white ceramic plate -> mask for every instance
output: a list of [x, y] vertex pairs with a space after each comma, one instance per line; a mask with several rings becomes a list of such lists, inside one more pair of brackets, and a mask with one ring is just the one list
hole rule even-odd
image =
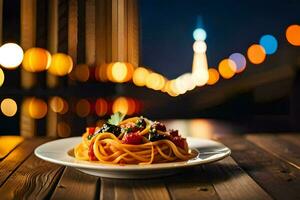
[[49, 142], [39, 146], [35, 150], [35, 155], [41, 159], [54, 163], [67, 166], [73, 167], [85, 173], [97, 176], [113, 178], [146, 178], [163, 176], [172, 175], [185, 168], [217, 161], [229, 156], [231, 152], [229, 148], [218, 142], [210, 140], [187, 137], [187, 141], [190, 148], [195, 149], [200, 152], [195, 158], [185, 161], [176, 162], [145, 165], [115, 165], [103, 164], [77, 160], [72, 156], [67, 153], [82, 141], [82, 137], [73, 137], [71, 138], [61, 139]]

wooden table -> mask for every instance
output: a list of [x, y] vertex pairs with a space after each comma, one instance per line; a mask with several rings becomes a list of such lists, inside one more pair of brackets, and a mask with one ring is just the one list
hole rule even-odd
[[105, 199], [185, 199], [250, 199], [300, 199], [300, 134], [249, 134], [241, 136], [229, 134], [210, 133], [205, 136], [222, 142], [232, 149], [232, 155], [222, 161], [193, 168], [184, 173], [169, 177], [145, 180], [121, 180], [95, 177], [87, 175], [69, 167], [61, 166], [40, 160], [33, 153], [34, 148], [48, 140], [41, 138], [27, 139], [0, 161], [0, 199]]

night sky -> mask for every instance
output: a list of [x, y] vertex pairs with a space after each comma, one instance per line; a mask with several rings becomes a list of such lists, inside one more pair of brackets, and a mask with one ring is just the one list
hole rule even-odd
[[169, 78], [174, 78], [185, 72], [191, 71], [193, 54], [192, 45], [194, 41], [192, 34], [194, 29], [200, 26], [206, 30], [207, 34], [206, 42], [208, 46], [207, 54], [209, 66], [217, 66], [220, 60], [227, 57], [232, 53], [239, 52], [244, 54], [249, 46], [254, 43], [258, 43], [261, 36], [265, 34], [273, 34], [279, 41], [279, 48], [284, 39], [285, 30], [289, 24], [300, 23], [300, 17], [299, 12], [300, 4], [300, 0], [287, 0], [283, 1], [259, 0], [244, 1], [232, 0], [223, 1], [201, 0], [174, 0], [170, 1], [156, 0], [140, 0], [141, 52], [141, 64], [161, 73], [165, 75]]

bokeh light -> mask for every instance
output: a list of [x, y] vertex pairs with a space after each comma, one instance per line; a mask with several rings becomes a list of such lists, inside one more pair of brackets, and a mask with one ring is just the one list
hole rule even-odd
[[64, 101], [61, 97], [55, 96], [56, 97], [52, 97], [49, 102], [49, 105], [52, 111], [57, 113], [61, 113], [59, 112], [63, 111], [64, 107]]
[[176, 82], [175, 80], [171, 80], [167, 82], [165, 88], [166, 86], [165, 90], [170, 96], [175, 97], [179, 95], [180, 93], [177, 88], [176, 86]]
[[295, 46], [300, 46], [300, 25], [294, 24], [295, 25], [291, 25], [287, 28], [286, 33], [286, 37], [289, 43]]
[[208, 70], [209, 78], [207, 82], [208, 85], [213, 85], [217, 83], [219, 79], [219, 72], [214, 68], [209, 68]]
[[85, 82], [88, 81], [89, 77], [90, 77], [90, 73], [89, 66], [86, 64], [80, 64], [76, 66], [74, 70], [75, 75], [76, 79], [77, 80], [81, 82]]
[[205, 42], [200, 40], [196, 40], [198, 41], [195, 41], [193, 45], [193, 49], [195, 53], [205, 53], [207, 49], [207, 46]]
[[242, 54], [238, 53], [234, 53], [230, 55], [229, 58], [230, 60], [231, 58], [232, 62], [233, 60], [236, 66], [235, 71], [235, 73], [240, 73], [245, 70], [246, 66], [246, 59]]
[[142, 67], [138, 67], [137, 70], [136, 68], [133, 74], [133, 83], [138, 86], [145, 86], [146, 84], [146, 79], [149, 74], [149, 71], [146, 69]]
[[146, 81], [146, 86], [149, 88], [156, 90], [161, 90], [163, 88], [165, 84], [165, 80], [163, 76], [157, 73], [151, 73], [147, 76]]
[[87, 117], [91, 111], [90, 101], [89, 103], [89, 101], [85, 99], [82, 99], [78, 101], [76, 105], [76, 113], [78, 116], [84, 118], [82, 117]]
[[23, 53], [24, 55], [22, 48], [18, 45], [14, 43], [6, 43], [0, 47], [0, 64], [5, 68], [9, 69], [13, 69], [19, 66], [22, 62], [23, 58]]
[[266, 53], [264, 49], [261, 45], [255, 44], [252, 45], [248, 48], [247, 55], [250, 62], [254, 64], [260, 64], [264, 61], [266, 57]]
[[120, 112], [124, 114], [127, 114], [129, 109], [129, 105], [127, 99], [124, 97], [119, 97], [113, 102], [112, 109], [113, 113]]
[[46, 116], [47, 112], [47, 105], [44, 100], [38, 98], [32, 97], [34, 98], [30, 98], [28, 104], [28, 112], [29, 116], [35, 119], [40, 119]]
[[275, 53], [277, 49], [278, 45], [278, 43], [275, 37], [271, 35], [267, 34], [269, 35], [266, 35], [262, 36], [259, 42], [259, 43], [265, 50], [266, 54], [270, 55]]
[[230, 59], [223, 59], [219, 64], [218, 69], [220, 74], [223, 78], [228, 79], [232, 78], [234, 75], [236, 70], [236, 66], [234, 62]]
[[3, 84], [5, 79], [5, 76], [3, 71], [0, 67], [0, 88]]
[[69, 137], [71, 134], [71, 128], [68, 123], [64, 122], [58, 122], [57, 127], [57, 133], [59, 137]]
[[61, 53], [57, 53], [52, 55], [52, 58], [50, 66], [48, 69], [49, 73], [54, 74], [52, 75], [63, 76], [68, 74], [72, 71], [73, 67], [73, 62], [71, 57], [65, 54]]
[[107, 73], [108, 79], [114, 82], [122, 83], [125, 82], [129, 81], [132, 77], [134, 69], [133, 65], [129, 63], [121, 62], [117, 62], [110, 64], [107, 69]]
[[200, 40], [204, 41], [206, 39], [207, 35], [205, 30], [201, 28], [198, 28], [194, 30], [193, 35], [194, 40]]
[[12, 99], [11, 98], [8, 98], [4, 99], [1, 103], [1, 110], [4, 115], [8, 117], [11, 117], [15, 115], [17, 111], [17, 106], [16, 102]]
[[98, 98], [95, 105], [95, 110], [97, 115], [101, 117], [106, 115], [108, 111], [108, 104], [106, 100], [102, 98]]
[[46, 70], [50, 67], [51, 61], [51, 55], [47, 50], [40, 48], [30, 48], [25, 52], [24, 57], [22, 64], [23, 68], [27, 71], [32, 72], [39, 72], [45, 70]]

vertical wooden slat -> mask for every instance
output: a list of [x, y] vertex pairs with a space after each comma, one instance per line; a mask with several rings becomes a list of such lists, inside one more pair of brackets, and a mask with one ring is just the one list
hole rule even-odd
[[128, 57], [128, 62], [130, 62], [134, 67], [138, 67], [139, 63], [139, 27], [138, 8], [138, 4], [137, 0], [128, 0], [127, 3], [128, 16], [127, 23], [127, 29], [128, 35], [127, 33], [128, 45], [127, 49]]
[[[48, 20], [49, 18], [48, 25], [48, 49], [52, 54], [57, 52], [58, 50], [58, 0], [50, 0], [49, 3], [49, 12]], [[52, 109], [48, 109], [47, 118], [47, 136], [52, 137], [57, 137], [57, 115]], [[47, 86], [51, 88], [56, 86], [58, 83], [57, 77], [47, 73]]]
[[118, 41], [119, 43], [118, 32], [118, 0], [112, 0], [111, 8], [112, 12], [112, 18], [111, 22], [112, 26], [111, 28], [112, 32], [111, 31], [112, 53], [112, 61], [114, 62], [118, 61], [119, 57], [118, 56]]
[[[58, 50], [58, 1], [60, 0], [50, 0], [49, 3], [49, 18], [48, 27], [49, 32], [48, 45], [48, 49], [52, 54], [57, 52]], [[57, 86], [58, 85], [58, 81], [57, 77], [48, 73], [47, 74], [47, 86], [51, 88], [53, 88]]]
[[86, 27], [85, 25], [86, 32], [86, 36], [85, 40], [86, 44], [86, 63], [89, 65], [93, 65], [95, 64], [96, 56], [96, 50], [95, 43], [96, 37], [95, 33], [96, 27], [95, 11], [96, 11], [95, 7], [96, 5], [96, 1], [94, 0], [87, 0], [86, 3]]
[[[117, 57], [118, 61], [126, 62], [127, 60], [127, 11], [126, 13], [127, 7], [127, 1], [125, 0], [118, 0], [117, 7], [117, 42], [118, 40], [117, 47], [117, 52], [118, 56]], [[112, 12], [116, 12], [115, 10]]]
[[77, 35], [77, 57], [77, 63], [85, 63], [86, 53], [85, 49], [87, 48], [85, 46], [86, 42], [86, 37], [85, 39], [86, 33], [85, 27], [86, 25], [86, 1], [84, 0], [78, 0], [78, 19]]
[[[36, 0], [21, 0], [21, 39], [20, 43], [24, 50], [28, 49], [35, 46], [36, 40]], [[20, 134], [25, 137], [33, 137], [36, 133], [36, 125], [35, 120], [28, 116], [27, 111], [28, 108], [25, 101], [23, 101], [21, 106], [20, 119]], [[34, 74], [21, 69], [21, 87], [25, 89], [32, 88], [35, 84], [36, 80], [36, 76]]]
[[97, 34], [96, 41], [96, 65], [99, 66], [106, 63], [106, 56], [108, 52], [106, 40], [107, 40], [107, 24], [106, 22], [108, 17], [107, 14], [107, 7], [108, 1], [106, 0], [102, 0], [100, 1], [96, 1], [96, 36]]
[[68, 53], [72, 58], [75, 62], [77, 59], [77, 53], [78, 35], [78, 28], [77, 30], [78, 24], [78, 4], [77, 0], [69, 0], [69, 4], [68, 23], [68, 41], [69, 39], [68, 46]]

